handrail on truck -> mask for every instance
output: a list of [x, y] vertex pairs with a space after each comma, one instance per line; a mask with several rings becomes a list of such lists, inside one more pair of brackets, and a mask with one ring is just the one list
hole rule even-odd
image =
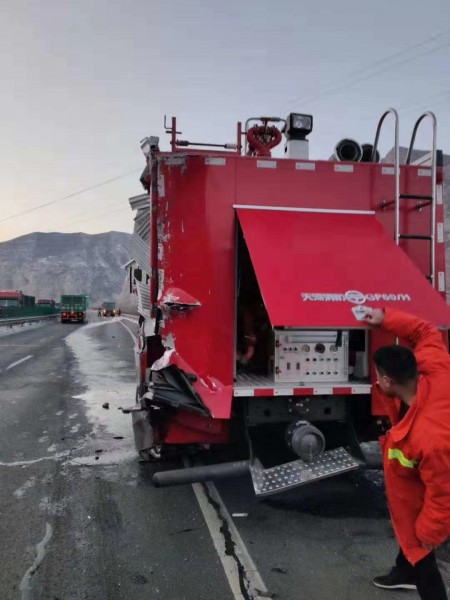
[[399, 245], [399, 212], [400, 190], [400, 167], [399, 144], [399, 118], [398, 113], [395, 109], [391, 108], [386, 110], [380, 119], [377, 127], [375, 139], [373, 147], [371, 160], [374, 161], [376, 156], [378, 144], [382, 126], [387, 116], [392, 114], [394, 118], [394, 167], [395, 189], [395, 197], [394, 201], [395, 205], [394, 233], [395, 243]]
[[418, 129], [423, 120], [430, 117], [432, 124], [432, 144], [431, 167], [431, 242], [431, 270], [430, 274], [431, 284], [435, 286], [435, 272], [436, 254], [435, 241], [436, 219], [436, 185], [437, 163], [437, 120], [435, 115], [432, 111], [427, 111], [418, 118], [414, 126], [407, 155], [406, 160], [406, 164], [410, 166], [416, 137]]

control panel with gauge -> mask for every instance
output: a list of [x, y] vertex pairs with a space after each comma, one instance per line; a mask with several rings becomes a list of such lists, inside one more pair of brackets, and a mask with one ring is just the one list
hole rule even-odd
[[275, 382], [307, 383], [312, 382], [323, 382], [346, 383], [349, 375], [348, 338], [348, 332], [342, 331], [323, 331], [275, 330], [275, 343], [274, 378]]

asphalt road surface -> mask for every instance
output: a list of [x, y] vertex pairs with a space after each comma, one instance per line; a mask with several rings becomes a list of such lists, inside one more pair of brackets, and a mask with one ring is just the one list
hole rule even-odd
[[[416, 592], [386, 592], [372, 587], [370, 578], [389, 569], [395, 555], [395, 543], [388, 519], [381, 473], [376, 472], [352, 474], [311, 485], [262, 501], [256, 500], [246, 476], [215, 485], [154, 489], [150, 481], [156, 465], [138, 462], [134, 449], [130, 419], [119, 411], [134, 402], [135, 372], [132, 348], [137, 325], [128, 319], [102, 319], [91, 313], [89, 325], [51, 323], [10, 332], [0, 331], [0, 600], [210, 600], [256, 599], [299, 600], [361, 600], [418, 598]], [[443, 548], [440, 554], [446, 579], [450, 583], [449, 553]], [[180, 467], [175, 463], [161, 465], [165, 468]]]

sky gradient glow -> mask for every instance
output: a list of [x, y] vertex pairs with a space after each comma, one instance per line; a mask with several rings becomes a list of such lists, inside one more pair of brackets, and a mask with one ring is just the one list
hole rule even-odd
[[[426, 108], [435, 109], [439, 120], [439, 148], [450, 151], [450, 1], [430, 0], [426, 4], [410, 0], [378, 0], [372, 3], [350, 0], [297, 1], [236, 0], [3, 0], [0, 5], [1, 141], [0, 150], [0, 242], [33, 231], [89, 232], [131, 231], [133, 222], [127, 199], [142, 192], [138, 178], [144, 164], [138, 141], [149, 134], [161, 136], [163, 149], [169, 146], [163, 131], [163, 115], [177, 115], [184, 138], [222, 143], [234, 140], [236, 121], [263, 114], [286, 116], [290, 110], [313, 113], [316, 127], [309, 140], [313, 158], [329, 158], [338, 140], [346, 135], [364, 142], [373, 141], [377, 119], [385, 108], [393, 106], [401, 110], [401, 141], [407, 143], [415, 117]], [[14, 214], [132, 171], [136, 173], [22, 217], [1, 221]], [[418, 139], [418, 147], [430, 145], [426, 129]], [[385, 152], [392, 144], [387, 131], [380, 147]], [[411, 50], [385, 62], [381, 60], [414, 46]]]

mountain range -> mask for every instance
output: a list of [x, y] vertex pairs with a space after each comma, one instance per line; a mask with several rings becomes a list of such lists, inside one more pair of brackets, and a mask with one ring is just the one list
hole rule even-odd
[[90, 296], [91, 304], [95, 306], [105, 301], [116, 301], [123, 288], [126, 275], [123, 265], [130, 259], [129, 248], [131, 234], [113, 231], [111, 232], [91, 235], [84, 233], [43, 233], [37, 232], [0, 243], [0, 290], [20, 290], [24, 293], [39, 298], [52, 298], [58, 300], [62, 294], [86, 294]]

